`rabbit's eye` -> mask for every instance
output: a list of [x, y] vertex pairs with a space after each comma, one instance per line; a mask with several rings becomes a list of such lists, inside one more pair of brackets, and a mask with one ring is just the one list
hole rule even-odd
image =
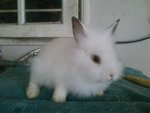
[[101, 61], [100, 57], [96, 55], [92, 55], [92, 59], [94, 63], [99, 64], [101, 63]]

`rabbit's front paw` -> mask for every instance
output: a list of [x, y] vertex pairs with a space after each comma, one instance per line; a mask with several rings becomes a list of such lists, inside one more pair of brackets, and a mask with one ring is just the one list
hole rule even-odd
[[65, 102], [66, 100], [67, 93], [66, 90], [62, 89], [64, 88], [58, 87], [60, 88], [56, 88], [53, 95], [52, 100], [56, 102]]
[[40, 89], [38, 85], [37, 84], [33, 84], [33, 83], [29, 85], [26, 91], [27, 97], [30, 99], [36, 98], [39, 94], [40, 93]]
[[104, 95], [104, 91], [100, 91], [95, 95], [100, 96]]

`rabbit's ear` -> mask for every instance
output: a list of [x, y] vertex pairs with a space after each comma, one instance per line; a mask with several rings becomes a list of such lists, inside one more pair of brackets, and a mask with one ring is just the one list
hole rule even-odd
[[74, 37], [77, 43], [81, 42], [80, 41], [81, 39], [82, 41], [82, 39], [87, 37], [86, 30], [85, 26], [75, 17], [73, 15], [72, 20], [72, 28]]
[[110, 35], [114, 35], [115, 32], [120, 21], [120, 19], [116, 20], [113, 24], [109, 26], [106, 30]]

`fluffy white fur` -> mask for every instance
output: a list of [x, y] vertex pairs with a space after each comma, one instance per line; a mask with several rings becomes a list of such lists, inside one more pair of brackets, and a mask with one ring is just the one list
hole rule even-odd
[[[121, 65], [116, 56], [114, 49], [114, 44], [112, 40], [112, 36], [111, 31], [113, 29], [107, 30], [101, 34], [86, 32], [84, 32], [85, 28], [77, 19], [76, 19], [72, 21], [74, 25], [73, 28], [75, 38], [63, 38], [55, 39], [45, 45], [40, 53], [33, 61], [31, 67], [31, 76], [28, 88], [27, 89], [27, 94], [28, 98], [34, 98], [39, 95], [40, 90], [40, 86], [45, 86], [50, 88], [54, 88], [53, 100], [57, 102], [64, 102], [68, 93], [71, 93], [83, 97], [93, 96], [98, 94], [101, 95], [106, 88], [114, 81], [120, 78], [121, 69]], [[101, 61], [100, 65], [92, 61], [91, 55], [96, 55], [100, 57]], [[76, 31], [77, 28], [80, 31]], [[83, 36], [83, 31], [85, 34]]]

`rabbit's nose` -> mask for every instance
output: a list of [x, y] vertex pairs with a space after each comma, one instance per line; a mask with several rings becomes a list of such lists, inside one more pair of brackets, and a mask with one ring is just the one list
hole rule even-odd
[[114, 75], [112, 74], [108, 75], [112, 78], [110, 79], [113, 80]]

